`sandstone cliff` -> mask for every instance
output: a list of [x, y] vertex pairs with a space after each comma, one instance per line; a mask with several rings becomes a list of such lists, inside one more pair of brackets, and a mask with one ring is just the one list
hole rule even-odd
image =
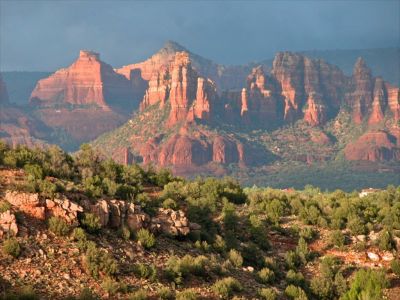
[[70, 66], [64, 69], [59, 70], [47, 78], [40, 80], [37, 84], [31, 95], [30, 102], [36, 104], [43, 106], [52, 106], [56, 104], [89, 105], [95, 105], [105, 110], [110, 110], [112, 105], [128, 107], [133, 107], [134, 100], [132, 88], [127, 79], [123, 76], [115, 72], [111, 66], [101, 61], [99, 54], [91, 51], [81, 50], [78, 59]]

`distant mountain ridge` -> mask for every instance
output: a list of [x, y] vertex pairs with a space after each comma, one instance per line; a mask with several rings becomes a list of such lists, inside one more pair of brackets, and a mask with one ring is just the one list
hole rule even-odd
[[[304, 165], [321, 165], [338, 160], [383, 163], [390, 162], [394, 168], [400, 161], [400, 95], [398, 87], [375, 75], [365, 60], [360, 57], [353, 61], [351, 74], [345, 74], [340, 68], [321, 59], [315, 59], [301, 53], [279, 52], [271, 62], [241, 66], [222, 66], [189, 51], [179, 44], [170, 41], [147, 60], [115, 68], [100, 60], [100, 54], [83, 49], [74, 63], [38, 81], [30, 96], [30, 104], [17, 112], [9, 101], [4, 105], [8, 108], [0, 133], [13, 144], [32, 138], [62, 145], [67, 150], [75, 150], [82, 142], [90, 142], [105, 155], [127, 163], [129, 157], [138, 162], [171, 168], [178, 174], [187, 175], [205, 173], [224, 175], [243, 169], [262, 173], [288, 163], [300, 163]], [[45, 128], [40, 131], [29, 128]]]

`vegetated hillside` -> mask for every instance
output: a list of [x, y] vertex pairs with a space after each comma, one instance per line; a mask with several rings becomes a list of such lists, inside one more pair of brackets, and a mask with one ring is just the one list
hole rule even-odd
[[376, 76], [380, 76], [384, 78], [392, 84], [399, 86], [400, 84], [400, 48], [378, 48], [376, 49], [363, 49], [355, 50], [357, 49], [341, 50], [315, 50], [303, 51], [300, 53], [313, 58], [318, 58], [326, 60], [328, 62], [337, 66], [344, 71], [346, 75], [351, 75], [353, 69], [354, 61], [359, 57], [363, 57], [368, 65], [370, 66]]
[[20, 71], [2, 71], [3, 79], [7, 86], [9, 97], [9, 101], [16, 104], [23, 105], [28, 104], [30, 96], [38, 81], [50, 75], [50, 72]]
[[21, 147], [12, 150], [0, 142], [0, 236], [2, 248], [0, 252], [0, 297], [7, 299], [219, 299], [361, 299], [379, 300], [385, 298], [396, 300], [399, 294], [400, 261], [397, 254], [400, 244], [400, 187], [389, 186], [384, 190], [368, 190], [361, 194], [339, 191], [325, 193], [311, 185], [300, 191], [255, 188], [242, 189], [233, 179], [198, 178], [192, 181], [172, 176], [167, 170], [145, 170], [136, 165], [122, 166], [110, 160], [104, 160], [86, 144], [73, 158], [54, 146], [46, 151]]

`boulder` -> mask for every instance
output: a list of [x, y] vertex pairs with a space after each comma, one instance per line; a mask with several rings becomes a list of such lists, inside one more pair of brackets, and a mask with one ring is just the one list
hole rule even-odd
[[4, 237], [13, 236], [17, 236], [19, 230], [16, 219], [15, 215], [9, 210], [6, 211], [0, 214], [0, 238]]
[[41, 220], [45, 220], [46, 215], [45, 214], [45, 208], [42, 204], [38, 193], [28, 193], [13, 191], [6, 191], [5, 198], [11, 205], [15, 206], [19, 210], [31, 216]]

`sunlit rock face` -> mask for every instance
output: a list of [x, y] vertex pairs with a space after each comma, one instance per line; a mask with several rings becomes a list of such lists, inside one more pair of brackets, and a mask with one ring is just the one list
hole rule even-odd
[[115, 72], [111, 66], [101, 61], [99, 54], [91, 51], [81, 50], [78, 58], [71, 66], [59, 70], [47, 78], [40, 80], [37, 84], [31, 95], [30, 102], [36, 104], [43, 106], [49, 106], [57, 104], [88, 105], [94, 105], [106, 110], [110, 110], [113, 105], [128, 105], [134, 101], [133, 96], [132, 88], [128, 80], [123, 76]]

